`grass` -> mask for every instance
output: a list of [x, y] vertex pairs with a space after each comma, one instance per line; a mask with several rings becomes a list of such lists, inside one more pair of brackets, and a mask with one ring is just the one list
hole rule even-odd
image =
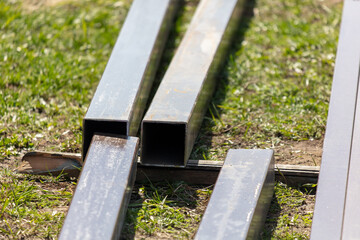
[[31, 238], [32, 237], [47, 239], [57, 235], [61, 228], [61, 224], [64, 219], [64, 211], [67, 207], [71, 199], [73, 192], [73, 185], [68, 182], [64, 182], [57, 178], [48, 177], [32, 179], [28, 177], [19, 176], [8, 170], [1, 170], [1, 183], [0, 198], [1, 202], [0, 215], [0, 236], [6, 236], [12, 239], [17, 239], [21, 237]]
[[300, 141], [318, 139], [323, 137], [325, 128], [337, 39], [341, 13], [341, 5], [328, 3], [324, 1], [271, 1], [261, 0], [249, 6], [248, 15], [243, 24], [244, 31], [239, 38], [228, 61], [227, 67], [222, 76], [219, 88], [212, 103], [210, 114], [205, 120], [192, 158], [223, 159], [227, 150], [231, 148], [273, 148], [281, 144], [285, 141]]
[[212, 192], [212, 187], [198, 186], [190, 186], [182, 182], [177, 182], [173, 183], [162, 183], [154, 184], [150, 183], [142, 185], [136, 185], [127, 214], [127, 220], [124, 229], [125, 238], [131, 239], [135, 237], [136, 239], [147, 238], [157, 239], [162, 238], [175, 238], [187, 239], [192, 238], [201, 219], [201, 216]]
[[313, 211], [315, 196], [314, 188], [303, 188], [302, 190], [287, 186], [282, 183], [276, 183], [274, 196], [271, 205], [265, 225], [264, 229], [261, 236], [262, 239], [308, 239], [310, 234]]
[[72, 152], [79, 151], [81, 146], [82, 119], [109, 57], [122, 23], [131, 1], [66, 1], [54, 6], [39, 5], [36, 9], [27, 5], [31, 1], [0, 1], [0, 67], [1, 71], [0, 92], [0, 163], [4, 170], [0, 170], [1, 195], [0, 204], [2, 211], [0, 223], [1, 236], [12, 238], [56, 238], [61, 228], [65, 212], [70, 201], [74, 184], [70, 182], [62, 182], [55, 179], [49, 184], [37, 178], [27, 180], [15, 174], [9, 169], [13, 169], [22, 153], [31, 149]]
[[[81, 147], [82, 119], [106, 64], [131, 1], [100, 0], [64, 1], [49, 6], [45, 0], [33, 5], [34, 1], [0, 0], [0, 164], [2, 168], [0, 172], [0, 238], [54, 239], [58, 234], [76, 183], [62, 178], [15, 175], [12, 170], [23, 153], [31, 149], [52, 151], [79, 152]], [[224, 159], [226, 152], [229, 148], [275, 148], [296, 141], [322, 140], [324, 133], [341, 11], [341, 4], [333, 1], [259, 0], [249, 2], [245, 16], [224, 70], [219, 77], [220, 83], [203, 125], [192, 155], [193, 159]], [[196, 230], [213, 188], [206, 186], [191, 186], [179, 182], [170, 183], [135, 185], [125, 227], [127, 238], [191, 238]], [[311, 225], [313, 193], [303, 192], [278, 183], [275, 188], [274, 198], [263, 235], [263, 239], [307, 239]], [[198, 1], [186, 1], [178, 16], [157, 77], [157, 84], [162, 77], [184, 33]]]
[[17, 155], [20, 149], [36, 147], [47, 145], [54, 150], [75, 152], [80, 150], [82, 119], [98, 81], [101, 76], [130, 3], [125, 1], [123, 6], [118, 4], [114, 1], [87, 1], [73, 2], [49, 8], [38, 9], [31, 12], [24, 11], [26, 1], [0, 1], [0, 10], [1, 37], [0, 44], [0, 64], [2, 80], [0, 84], [0, 114], [2, 118], [0, 129], [1, 136], [0, 141], [1, 158]]

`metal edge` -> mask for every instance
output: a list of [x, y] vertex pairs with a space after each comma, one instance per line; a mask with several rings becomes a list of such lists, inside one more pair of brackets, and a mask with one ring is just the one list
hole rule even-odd
[[268, 164], [267, 174], [264, 178], [264, 184], [260, 193], [254, 213], [253, 218], [251, 222], [247, 237], [247, 239], [254, 239], [258, 238], [260, 234], [263, 229], [271, 203], [273, 197], [275, 184], [275, 173], [274, 164], [275, 160], [273, 151], [270, 158], [272, 158]]
[[113, 135], [94, 135], [87, 157], [86, 163], [80, 175], [79, 180], [60, 234], [59, 239], [118, 239], [124, 220], [131, 193], [132, 188], [136, 174], [136, 163], [139, 139], [135, 137], [121, 137]]
[[[141, 160], [143, 164], [152, 165], [185, 166], [202, 122], [203, 117], [207, 109], [206, 107], [213, 93], [215, 86], [215, 82], [214, 75], [217, 69], [222, 62], [220, 56], [226, 52], [224, 50], [230, 42], [224, 40], [225, 36], [231, 35], [229, 30], [235, 30], [234, 26], [231, 22], [238, 22], [244, 4], [242, 0], [238, 1], [234, 0], [234, 5], [228, 17], [226, 14], [221, 17], [227, 18], [225, 27], [222, 31], [220, 41], [208, 42], [207, 44], [216, 44], [216, 46], [206, 58], [212, 58], [208, 66], [203, 62], [205, 71], [198, 69], [202, 79], [201, 88], [199, 93], [195, 93], [196, 97], [195, 101], [191, 103], [191, 110], [187, 113], [178, 113], [163, 96], [169, 95], [169, 90], [173, 96], [170, 98], [176, 98], [175, 94], [185, 92], [180, 90], [184, 83], [179, 81], [178, 87], [174, 87], [170, 90], [166, 86], [167, 82], [171, 83], [172, 75], [180, 76], [174, 72], [179, 71], [179, 64], [185, 65], [190, 64], [183, 59], [187, 55], [196, 58], [203, 51], [197, 43], [201, 38], [196, 40], [197, 31], [196, 26], [201, 24], [206, 25], [206, 20], [198, 21], [207, 16], [203, 14], [208, 12], [206, 8], [208, 4], [208, 0], [202, 0], [199, 5], [196, 11], [188, 29], [169, 67], [148, 111], [143, 119], [141, 133], [142, 144], [141, 151]], [[162, 109], [161, 111], [169, 115], [172, 111], [174, 115], [181, 115], [188, 116], [186, 120], [170, 117], [172, 119], [154, 119], [157, 109]], [[151, 135], [157, 136], [159, 143], [154, 143], [152, 139]], [[170, 148], [173, 150], [171, 155], [163, 152]], [[177, 102], [183, 103], [184, 98], [179, 98]], [[197, 52], [193, 50], [195, 46], [198, 48]], [[216, 4], [220, 5], [224, 2], [220, 1]], [[212, 38], [203, 38], [209, 41]], [[153, 129], [161, 129], [157, 132]], [[184, 94], [182, 97], [188, 98]], [[205, 34], [211, 34], [209, 31]]]
[[[135, 70], [130, 68], [129, 71], [141, 72], [141, 78], [138, 85], [133, 89], [126, 91], [129, 95], [125, 102], [131, 101], [130, 106], [125, 106], [122, 110], [126, 116], [122, 116], [121, 119], [115, 119], [104, 116], [102, 112], [97, 116], [88, 116], [90, 109], [98, 103], [105, 100], [98, 101], [96, 91], [90, 105], [83, 121], [83, 146], [82, 155], [84, 160], [94, 132], [112, 133], [121, 135], [136, 136], [142, 119], [153, 82], [155, 73], [159, 64], [167, 37], [178, 5], [178, 0], [134, 0], [127, 17], [124, 23], [105, 70], [98, 86], [97, 91], [100, 91], [100, 86], [101, 82], [106, 81], [102, 78], [111, 78], [114, 65], [112, 62], [117, 61], [118, 53], [115, 54], [116, 49], [119, 48], [118, 44], [129, 41], [127, 42], [136, 49], [132, 34], [135, 32], [134, 28], [138, 28], [141, 26], [131, 26], [133, 20], [138, 21], [139, 17], [144, 16], [144, 22], [148, 15], [149, 7], [154, 9], [160, 11], [161, 7], [166, 7], [162, 15], [155, 11], [153, 15], [158, 18], [161, 24], [157, 27], [156, 33], [151, 49], [144, 49], [141, 46], [141, 51], [139, 59], [143, 58], [145, 63], [145, 68], [141, 69], [141, 65]], [[143, 39], [148, 39], [150, 35], [140, 36], [136, 38]], [[120, 61], [126, 62], [127, 55], [123, 53], [124, 59]], [[132, 92], [136, 90], [136, 95], [133, 100]], [[93, 108], [97, 110], [98, 106]], [[113, 106], [115, 110], [117, 106]], [[126, 86], [127, 84], [121, 85]]]
[[272, 150], [249, 150], [239, 149], [235, 150], [231, 149], [228, 153], [225, 162], [215, 186], [210, 200], [195, 238], [196, 239], [257, 239], [265, 221], [272, 198], [274, 189], [274, 155]]
[[179, 6], [179, 0], [170, 0], [169, 4], [162, 22], [163, 22], [158, 33], [157, 40], [151, 53], [149, 62], [146, 68], [144, 78], [139, 88], [139, 91], [136, 98], [129, 123], [129, 136], [136, 136], [138, 133], [141, 121], [144, 115], [146, 105], [148, 101], [150, 93], [157, 70], [159, 66], [163, 51], [164, 51], [166, 40], [170, 32], [170, 28], [173, 24], [173, 19]]
[[[349, 166], [347, 183], [346, 192], [343, 221], [342, 232], [342, 239], [360, 239], [360, 222], [359, 218], [360, 214], [360, 208], [358, 207], [360, 199], [360, 173], [360, 161], [359, 163], [360, 155], [360, 127], [359, 123], [360, 117], [360, 92], [358, 91], [354, 124], [353, 137], [352, 144], [350, 161]], [[359, 80], [360, 82], [360, 75]]]
[[136, 163], [138, 148], [139, 150], [139, 144], [140, 140], [138, 139], [133, 156], [134, 156], [132, 166], [130, 170], [127, 186], [126, 191], [126, 193], [121, 203], [120, 211], [117, 220], [117, 224], [112, 239], [116, 240], [120, 239], [122, 230], [124, 226], [125, 219], [129, 203], [130, 203], [132, 192], [133, 187], [135, 183], [137, 174], [137, 161]]
[[223, 35], [219, 46], [213, 61], [210, 67], [205, 80], [202, 87], [202, 90], [197, 97], [196, 102], [201, 104], [194, 105], [192, 112], [187, 125], [187, 129], [185, 147], [184, 165], [186, 165], [192, 151], [194, 144], [199, 132], [205, 115], [207, 111], [207, 107], [209, 104], [214, 93], [217, 82], [216, 77], [221, 69], [225, 64], [226, 55], [229, 53], [229, 49], [233, 40], [236, 31], [238, 26], [239, 26], [242, 14], [245, 7], [245, 0], [238, 0], [231, 16], [227, 27]]
[[341, 239], [344, 212], [345, 198], [349, 163], [352, 144], [355, 107], [358, 84], [360, 53], [360, 29], [356, 27], [356, 23], [360, 23], [360, 2], [352, 0], [345, 0], [342, 17], [335, 68], [326, 129], [321, 166], [317, 190], [311, 235], [311, 239]]

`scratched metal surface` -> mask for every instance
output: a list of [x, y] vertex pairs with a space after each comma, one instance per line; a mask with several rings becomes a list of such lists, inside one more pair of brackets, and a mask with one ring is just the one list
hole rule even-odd
[[123, 138], [106, 136], [94, 135], [92, 142], [87, 155], [86, 162], [83, 168], [67, 215], [61, 231], [59, 239], [79, 240], [92, 239], [118, 239], [121, 230], [136, 174], [136, 163], [138, 147], [138, 138], [134, 137], [127, 137]]
[[274, 159], [272, 150], [235, 150], [231, 149], [228, 153], [225, 161], [220, 173], [208, 205], [195, 238], [199, 240], [202, 239], [232, 239], [236, 240], [247, 239], [257, 239], [265, 221], [270, 204], [272, 199], [274, 187]]
[[163, 47], [169, 31], [176, 8], [176, 0], [134, 0], [129, 11], [104, 72], [84, 119], [83, 150], [83, 158], [85, 156], [94, 132], [101, 132], [125, 135], [136, 136], [140, 125], [152, 85], [155, 73], [162, 54]]
[[345, 0], [344, 5], [335, 67], [332, 88], [326, 131], [323, 149], [323, 153], [317, 190], [315, 207], [311, 235], [311, 239], [341, 239], [347, 181], [351, 149], [353, 144], [353, 129], [358, 86], [360, 55], [360, 1], [349, 0]]
[[[243, 0], [201, 0], [186, 33], [174, 57], [144, 118], [142, 125], [142, 155], [141, 159], [143, 164], [157, 165], [185, 165], [190, 153], [202, 122], [203, 117], [207, 109], [207, 105], [213, 93], [216, 83], [215, 73], [221, 65], [232, 35], [239, 20], [243, 6]], [[160, 141], [156, 144], [152, 140], [156, 138]], [[171, 151], [164, 151], [164, 149], [171, 149]]]

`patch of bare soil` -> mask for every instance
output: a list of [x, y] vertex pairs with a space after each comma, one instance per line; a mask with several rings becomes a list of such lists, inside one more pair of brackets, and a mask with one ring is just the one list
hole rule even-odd
[[22, 150], [19, 152], [19, 156], [11, 156], [7, 158], [0, 159], [0, 169], [5, 169], [14, 170], [18, 165], [22, 156], [28, 151], [26, 150]]
[[297, 141], [285, 141], [280, 145], [275, 147], [274, 152], [275, 150], [275, 157], [276, 163], [281, 164], [301, 165], [314, 166], [320, 166], [322, 154], [323, 139], [319, 140], [315, 140], [303, 141], [295, 142]]
[[[243, 133], [238, 134], [238, 136], [230, 137], [226, 136], [222, 134], [207, 134], [201, 135], [201, 144], [205, 146], [210, 146], [211, 149], [218, 149], [222, 148], [224, 151], [217, 153], [217, 160], [224, 160], [226, 157], [227, 150], [231, 148], [238, 149], [256, 149], [269, 148], [274, 150], [276, 163], [279, 164], [302, 165], [311, 166], [320, 166], [322, 154], [323, 138], [316, 140], [298, 141], [286, 140], [282, 140], [274, 146], [270, 143], [261, 143], [260, 145], [255, 141], [244, 141], [241, 136]], [[196, 157], [201, 158], [201, 155]]]

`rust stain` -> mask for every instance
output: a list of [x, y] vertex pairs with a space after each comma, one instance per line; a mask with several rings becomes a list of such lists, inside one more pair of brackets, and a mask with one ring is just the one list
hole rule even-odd
[[152, 120], [154, 116], [154, 114], [150, 114], [148, 117], [149, 120]]
[[173, 90], [174, 92], [183, 93], [188, 93], [188, 91], [181, 90], [174, 88]]

